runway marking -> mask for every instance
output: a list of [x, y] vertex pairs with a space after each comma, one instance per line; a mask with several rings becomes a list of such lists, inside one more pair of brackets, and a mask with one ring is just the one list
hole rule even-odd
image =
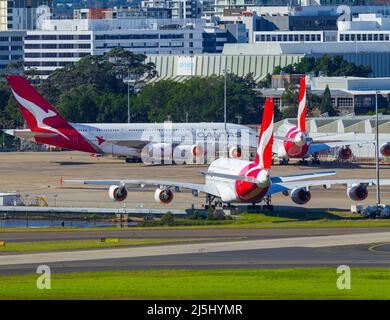
[[163, 245], [127, 248], [85, 250], [73, 251], [61, 251], [42, 253], [16, 254], [8, 254], [0, 256], [0, 265], [16, 265], [25, 264], [65, 262], [74, 261], [83, 261], [142, 257], [157, 256], [176, 255], [198, 253], [229, 252], [236, 251], [243, 251], [264, 249], [285, 248], [298, 247], [315, 248], [378, 243], [383, 243], [384, 240], [390, 242], [390, 232], [380, 232], [378, 233], [352, 234], [327, 236], [302, 237], [259, 240], [227, 241], [189, 244]]
[[390, 243], [380, 243], [382, 244], [377, 244], [369, 247], [368, 250], [375, 253], [388, 254], [390, 254], [390, 251], [384, 251], [378, 250], [376, 249], [385, 245], [390, 245]]
[[[112, 264], [97, 265], [85, 264], [76, 264], [66, 265], [62, 264], [57, 266], [53, 266], [53, 269], [62, 269], [67, 270], [81, 268], [91, 270], [91, 267], [97, 270], [112, 268], [119, 270], [138, 270], [135, 268], [142, 268], [142, 270], [154, 270], [158, 267], [160, 269], [176, 267], [175, 269], [208, 267], [216, 266], [233, 267], [241, 266], [244, 268], [250, 268], [254, 266], [266, 266], [270, 265], [287, 266], [306, 266], [308, 265], [318, 267], [322, 267], [325, 265], [333, 265], [337, 266], [341, 264], [346, 264], [345, 260], [339, 259], [340, 260], [326, 261], [278, 261], [280, 260], [272, 261], [260, 261], [244, 263], [245, 262], [228, 262], [222, 261], [199, 263], [177, 264], [177, 260], [173, 263], [165, 263], [151, 264], [147, 263], [143, 264], [131, 264], [119, 265], [113, 262]], [[390, 261], [347, 261], [348, 265], [354, 266], [359, 265], [386, 265], [390, 264]], [[22, 265], [16, 270], [29, 270], [33, 269], [32, 273], [35, 273], [35, 268], [30, 265]], [[7, 271], [7, 269], [0, 269], [0, 278], [3, 271]]]

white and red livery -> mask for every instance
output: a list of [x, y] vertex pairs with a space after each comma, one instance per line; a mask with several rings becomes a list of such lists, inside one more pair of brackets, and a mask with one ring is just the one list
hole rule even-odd
[[[212, 142], [216, 152], [223, 144], [223, 151], [227, 150], [230, 157], [242, 157], [242, 150], [256, 149], [257, 139], [257, 131], [246, 126], [235, 124], [227, 124], [226, 132], [224, 123], [110, 123], [92, 124], [68, 123], [60, 114], [24, 77], [17, 75], [5, 75], [4, 77], [8, 82], [21, 110], [29, 129], [14, 129], [4, 130], [8, 134], [43, 144], [100, 155], [108, 154], [125, 158], [128, 163], [146, 156], [150, 158], [157, 157], [169, 157], [177, 159], [190, 160], [203, 156], [206, 150], [205, 145]], [[242, 137], [248, 138], [244, 141]]]
[[277, 142], [274, 147], [274, 152], [280, 160], [280, 164], [287, 164], [290, 159], [299, 159], [301, 163], [307, 164], [307, 158], [312, 158], [313, 164], [319, 164], [318, 152], [329, 150], [333, 148], [338, 148], [337, 153], [338, 160], [349, 160], [352, 156], [352, 152], [349, 146], [356, 143], [355, 141], [337, 140], [328, 141], [326, 140], [313, 140], [309, 135], [306, 129], [307, 98], [306, 81], [306, 77], [301, 77], [300, 82], [299, 100], [297, 121], [297, 125], [285, 124], [280, 127], [278, 133], [275, 137]]
[[[154, 194], [154, 199], [161, 204], [168, 204], [174, 199], [174, 190], [190, 189], [193, 195], [198, 196], [200, 192], [205, 194], [209, 206], [213, 201], [217, 204], [248, 203], [256, 204], [265, 201], [269, 206], [271, 196], [277, 193], [290, 194], [292, 201], [297, 204], [302, 205], [306, 204], [311, 198], [310, 188], [318, 186], [329, 188], [333, 185], [345, 185], [347, 189], [347, 196], [354, 201], [360, 201], [366, 199], [368, 195], [368, 187], [377, 184], [375, 179], [320, 180], [307, 180], [309, 179], [332, 175], [336, 172], [323, 172], [274, 177], [271, 176], [273, 133], [273, 125], [274, 103], [273, 99], [267, 99], [265, 105], [255, 161], [251, 162], [235, 159], [221, 158], [212, 162], [207, 171], [203, 173], [205, 177], [205, 184], [200, 184], [163, 180], [148, 180], [144, 179], [132, 180], [121, 179], [103, 180], [63, 180], [68, 183], [79, 183], [89, 185], [109, 185], [109, 198], [118, 201], [124, 201], [128, 195], [127, 186], [153, 186], [157, 187]], [[380, 180], [382, 185], [390, 185], [390, 179]]]

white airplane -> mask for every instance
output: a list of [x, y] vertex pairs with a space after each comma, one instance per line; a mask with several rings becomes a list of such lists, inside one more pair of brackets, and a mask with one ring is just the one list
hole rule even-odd
[[147, 123], [101, 124], [90, 124], [68, 123], [51, 104], [38, 93], [28, 82], [25, 78], [17, 75], [7, 75], [5, 76], [20, 107], [29, 129], [13, 129], [5, 130], [5, 133], [25, 139], [31, 140], [43, 144], [100, 155], [106, 154], [123, 157], [129, 162], [137, 161], [142, 157], [151, 159], [172, 158], [182, 160], [182, 162], [192, 162], [194, 158], [203, 156], [207, 152], [222, 150], [228, 152], [229, 156], [235, 158], [240, 158], [246, 150], [256, 150], [257, 140], [257, 131], [246, 126], [234, 124], [227, 124], [225, 132], [225, 123], [161, 123], [151, 124]]
[[[337, 154], [338, 159], [343, 160], [349, 160], [352, 156], [352, 151], [349, 146], [351, 145], [358, 144], [358, 142], [345, 140], [334, 139], [330, 140], [330, 135], [314, 141], [309, 135], [306, 129], [306, 114], [307, 110], [306, 87], [306, 78], [304, 75], [300, 80], [300, 87], [298, 113], [298, 122], [296, 126], [289, 124], [285, 124], [280, 127], [275, 137], [276, 141], [273, 151], [280, 160], [280, 165], [288, 164], [290, 159], [299, 159], [301, 164], [307, 164], [307, 158], [311, 158], [313, 164], [319, 164], [320, 162], [318, 155], [319, 152], [329, 150], [338, 147]], [[390, 155], [390, 145], [386, 148], [384, 144], [381, 149], [384, 152], [388, 151]]]
[[[190, 189], [195, 197], [204, 192], [209, 206], [236, 203], [259, 203], [264, 200], [269, 207], [271, 202], [271, 196], [277, 193], [290, 194], [293, 202], [300, 205], [306, 204], [311, 198], [310, 188], [320, 186], [329, 188], [333, 185], [343, 185], [347, 187], [347, 194], [350, 199], [356, 201], [362, 201], [368, 197], [368, 187], [376, 184], [376, 179], [306, 180], [312, 178], [317, 178], [336, 174], [333, 172], [323, 172], [271, 177], [273, 133], [273, 125], [274, 103], [273, 99], [266, 99], [255, 162], [250, 162], [237, 159], [221, 158], [213, 161], [205, 173], [205, 184], [200, 184], [162, 180], [147, 180], [142, 178], [134, 180], [119, 179], [105, 180], [63, 180], [67, 183], [79, 183], [87, 185], [105, 185], [109, 187], [108, 192], [109, 198], [114, 201], [124, 201], [128, 195], [127, 186], [152, 186], [156, 187], [154, 198], [158, 203], [169, 204], [173, 199], [175, 190]], [[390, 179], [381, 180], [381, 185], [390, 185]]]

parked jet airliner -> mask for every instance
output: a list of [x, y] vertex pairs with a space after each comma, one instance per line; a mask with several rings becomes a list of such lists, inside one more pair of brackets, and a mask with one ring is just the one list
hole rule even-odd
[[94, 154], [108, 154], [126, 158], [126, 162], [131, 162], [135, 159], [140, 159], [142, 155], [151, 158], [162, 158], [166, 156], [170, 158], [174, 155], [179, 155], [174, 159], [192, 160], [196, 157], [200, 157], [210, 149], [205, 144], [213, 144], [213, 150], [217, 151], [222, 148], [228, 152], [230, 157], [241, 158], [243, 150], [256, 150], [257, 138], [257, 131], [242, 125], [232, 124], [227, 124], [226, 131], [224, 123], [161, 123], [151, 124], [147, 123], [117, 124], [88, 124], [68, 123], [51, 104], [38, 93], [28, 82], [25, 78], [17, 75], [5, 75], [29, 128], [20, 130], [16, 129], [6, 130], [6, 133], [25, 139], [29, 139], [39, 143]]
[[[201, 193], [206, 194], [206, 198], [209, 205], [216, 204], [245, 203], [259, 203], [263, 201], [270, 205], [271, 196], [277, 193], [290, 194], [293, 202], [302, 205], [307, 203], [311, 198], [310, 188], [318, 186], [329, 188], [333, 185], [347, 185], [347, 195], [351, 200], [358, 201], [366, 199], [368, 195], [368, 186], [375, 185], [376, 179], [316, 180], [306, 180], [309, 179], [332, 175], [336, 172], [328, 172], [310, 173], [276, 177], [271, 176], [273, 133], [273, 125], [274, 103], [273, 99], [266, 99], [256, 156], [254, 162], [245, 161], [237, 159], [221, 158], [213, 161], [205, 173], [205, 184], [197, 184], [190, 182], [182, 182], [162, 180], [147, 180], [143, 179], [133, 180], [120, 179], [104, 180], [63, 180], [68, 183], [79, 183], [89, 185], [107, 185], [109, 198], [115, 201], [124, 201], [128, 195], [127, 187], [134, 186], [143, 187], [147, 185], [156, 187], [154, 198], [158, 203], [167, 204], [173, 200], [175, 190], [190, 189], [193, 195], [197, 196]], [[390, 179], [381, 180], [381, 185], [390, 185]]]
[[[279, 128], [276, 137], [276, 142], [274, 146], [274, 152], [280, 160], [280, 164], [288, 164], [289, 159], [299, 159], [301, 163], [307, 164], [307, 158], [312, 158], [313, 164], [319, 164], [318, 152], [329, 150], [333, 148], [338, 148], [338, 158], [342, 160], [349, 160], [352, 156], [352, 151], [349, 146], [355, 144], [359, 143], [355, 141], [339, 140], [325, 141], [327, 140], [313, 140], [309, 135], [306, 129], [306, 116], [307, 110], [306, 87], [306, 77], [301, 77], [300, 82], [300, 86], [298, 112], [298, 121], [296, 126], [289, 124], [284, 124]], [[381, 146], [382, 155], [390, 154], [390, 144], [386, 143]]]

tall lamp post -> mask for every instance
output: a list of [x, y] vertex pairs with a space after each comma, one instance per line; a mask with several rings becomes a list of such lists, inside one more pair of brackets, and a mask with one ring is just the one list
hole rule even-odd
[[376, 90], [375, 99], [376, 119], [376, 140], [375, 144], [376, 154], [376, 174], [377, 186], [376, 190], [377, 210], [377, 214], [378, 212], [379, 214], [381, 201], [380, 196], [380, 173], [379, 152], [379, 123], [378, 102], [378, 90]]
[[227, 121], [227, 72], [226, 68], [223, 70], [224, 74], [224, 128], [226, 140], [226, 147], [225, 152], [227, 152], [226, 155], [227, 158], [228, 156], [228, 140]]
[[130, 87], [131, 87], [136, 90], [138, 89], [136, 87], [137, 81], [136, 79], [131, 77], [130, 73], [130, 69], [128, 69], [128, 76], [125, 82], [127, 82], [127, 114], [127, 122], [130, 123], [131, 123], [131, 119], [130, 104]]
[[227, 132], [227, 71], [225, 68], [224, 73], [224, 123], [225, 135]]

